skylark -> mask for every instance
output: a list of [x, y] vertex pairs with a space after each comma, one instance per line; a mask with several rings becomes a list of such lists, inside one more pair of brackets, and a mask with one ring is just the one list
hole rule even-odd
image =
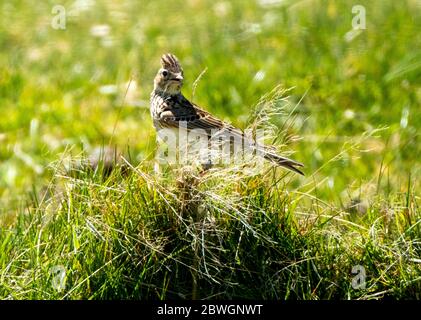
[[256, 153], [276, 164], [294, 172], [304, 175], [303, 172], [295, 167], [303, 167], [303, 164], [276, 154], [273, 148], [269, 148], [261, 144], [256, 143], [249, 138], [239, 129], [215, 117], [188, 100], [181, 92], [183, 81], [183, 70], [177, 58], [172, 54], [168, 53], [161, 57], [161, 66], [154, 80], [154, 88], [151, 94], [150, 107], [151, 114], [155, 128], [158, 131], [165, 128], [177, 130], [182, 127], [189, 131], [199, 129], [207, 133], [209, 137], [217, 131], [219, 135], [225, 133], [235, 137], [239, 137], [255, 150]]

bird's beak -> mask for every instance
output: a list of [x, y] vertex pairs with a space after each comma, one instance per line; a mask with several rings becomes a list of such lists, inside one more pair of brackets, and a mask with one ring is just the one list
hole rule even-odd
[[177, 74], [179, 75], [175, 75], [177, 76], [171, 80], [175, 80], [180, 82], [183, 81], [184, 78], [183, 77], [181, 74]]

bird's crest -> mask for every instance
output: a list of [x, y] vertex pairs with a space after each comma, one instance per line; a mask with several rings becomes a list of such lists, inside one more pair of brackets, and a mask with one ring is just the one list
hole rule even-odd
[[182, 72], [182, 68], [177, 58], [173, 54], [169, 53], [165, 54], [161, 57], [161, 63], [162, 67], [173, 72], [177, 73]]

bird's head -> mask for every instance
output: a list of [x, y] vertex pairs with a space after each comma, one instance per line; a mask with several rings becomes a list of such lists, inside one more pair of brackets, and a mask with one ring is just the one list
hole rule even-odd
[[154, 83], [154, 90], [169, 94], [170, 95], [178, 94], [180, 91], [183, 84], [183, 70], [177, 58], [172, 54], [168, 53], [161, 56], [161, 63], [162, 67], [158, 71], [157, 75], [155, 76]]

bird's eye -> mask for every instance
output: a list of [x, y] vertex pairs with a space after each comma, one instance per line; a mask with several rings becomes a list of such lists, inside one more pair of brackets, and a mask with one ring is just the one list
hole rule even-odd
[[162, 73], [162, 74], [164, 77], [168, 76], [168, 71], [167, 70], [163, 70]]

